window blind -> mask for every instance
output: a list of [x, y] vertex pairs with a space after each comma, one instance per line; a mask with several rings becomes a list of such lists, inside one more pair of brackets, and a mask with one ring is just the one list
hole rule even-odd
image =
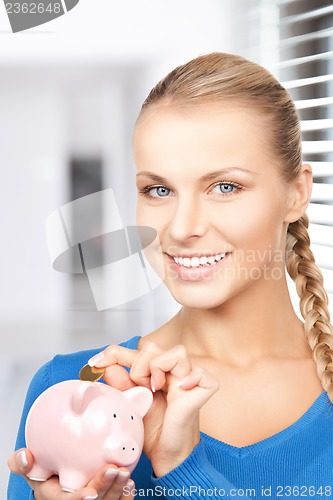
[[[273, 7], [278, 10], [279, 24], [278, 33], [279, 43], [277, 71], [275, 71], [279, 79], [292, 95], [299, 113], [301, 122], [304, 161], [311, 164], [313, 172], [314, 182], [311, 202], [307, 210], [310, 220], [309, 234], [310, 234], [312, 250], [324, 276], [324, 284], [329, 296], [329, 308], [333, 316], [333, 5], [331, 0], [276, 0]], [[291, 290], [293, 301], [299, 303], [295, 291]], [[273, 3], [269, 0], [264, 0], [265, 3]]]

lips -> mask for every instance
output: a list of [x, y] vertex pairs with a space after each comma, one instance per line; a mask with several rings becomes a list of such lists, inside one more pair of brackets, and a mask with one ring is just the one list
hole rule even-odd
[[[169, 271], [174, 272], [173, 278], [174, 277], [186, 282], [203, 282], [203, 280], [209, 280], [218, 275], [218, 274], [231, 254], [229, 251], [225, 253], [220, 253], [213, 255], [208, 255], [184, 256], [173, 256], [166, 254], [170, 263], [169, 266]], [[172, 274], [170, 276], [172, 280]]]

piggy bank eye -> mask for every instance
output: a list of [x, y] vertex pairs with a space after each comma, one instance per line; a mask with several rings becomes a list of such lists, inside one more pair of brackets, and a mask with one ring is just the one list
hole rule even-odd
[[135, 419], [133, 418], [135, 417], [131, 416], [131, 420]]
[[118, 416], [115, 414], [113, 414], [113, 417], [116, 418]]

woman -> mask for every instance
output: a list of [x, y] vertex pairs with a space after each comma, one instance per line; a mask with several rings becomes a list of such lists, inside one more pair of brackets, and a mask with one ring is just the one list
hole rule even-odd
[[[147, 386], [154, 391], [154, 404], [145, 419], [145, 453], [133, 475], [135, 486], [123, 468], [119, 469], [110, 464], [84, 489], [74, 493], [63, 493], [55, 477], [42, 484], [29, 480], [23, 495], [23, 477], [30, 469], [33, 459], [25, 448], [8, 459], [11, 470], [21, 476], [12, 476], [9, 492], [9, 499], [28, 498], [32, 488], [37, 500], [97, 498], [107, 500], [131, 496], [200, 497], [204, 496], [263, 497], [296, 496], [333, 497], [333, 338], [323, 281], [310, 249], [305, 211], [310, 200], [312, 181], [310, 165], [302, 164], [299, 120], [289, 94], [265, 69], [238, 56], [214, 52], [197, 58], [171, 72], [153, 89], [144, 103], [134, 131], [134, 151], [138, 187], [137, 224], [155, 227], [160, 240], [165, 266], [165, 284], [183, 308], [170, 321], [149, 335], [134, 338], [120, 346], [111, 346], [99, 353], [91, 351], [56, 357], [37, 373], [30, 386], [16, 448], [24, 447], [23, 430], [27, 411], [39, 393], [60, 380], [77, 377], [78, 370], [88, 359], [91, 366], [106, 366], [105, 381], [121, 389], [137, 385]], [[295, 313], [288, 292], [285, 268], [296, 283], [304, 324]]]

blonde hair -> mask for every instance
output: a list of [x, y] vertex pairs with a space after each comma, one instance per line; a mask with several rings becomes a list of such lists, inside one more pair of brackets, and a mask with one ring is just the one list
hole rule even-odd
[[[218, 100], [253, 107], [270, 121], [270, 142], [272, 150], [279, 164], [282, 180], [287, 183], [297, 178], [302, 165], [301, 136], [299, 118], [294, 104], [288, 92], [266, 69], [242, 57], [225, 53], [210, 53], [196, 58], [174, 69], [153, 88], [144, 102], [139, 117], [149, 108], [163, 104], [186, 106], [214, 103]], [[308, 218], [305, 213], [299, 220], [289, 224], [286, 245], [286, 267], [289, 274], [295, 282], [300, 301], [300, 310], [304, 320], [304, 329], [316, 363], [318, 375], [333, 404], [333, 333], [328, 306], [328, 297], [323, 285], [323, 276], [316, 264], [310, 245], [308, 230]]]

